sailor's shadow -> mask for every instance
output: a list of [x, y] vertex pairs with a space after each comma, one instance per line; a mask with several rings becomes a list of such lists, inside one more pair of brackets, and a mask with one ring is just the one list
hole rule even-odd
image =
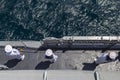
[[83, 66], [82, 70], [95, 70], [95, 68], [99, 65], [94, 62], [92, 63], [83, 63], [84, 67]]
[[120, 52], [118, 52], [118, 56], [117, 58], [120, 62]]
[[11, 68], [15, 67], [18, 63], [18, 62], [22, 61], [18, 59], [12, 59], [10, 60], [9, 60], [5, 63], [3, 64], [9, 68]]
[[43, 69], [48, 69], [51, 63], [52, 65], [52, 62], [48, 61], [41, 61], [35, 68], [36, 70]]

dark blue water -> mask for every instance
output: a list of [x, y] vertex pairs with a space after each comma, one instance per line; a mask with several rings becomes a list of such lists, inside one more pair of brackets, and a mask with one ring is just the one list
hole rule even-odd
[[71, 0], [0, 0], [0, 40], [40, 40], [44, 38], [45, 37], [55, 37], [59, 38], [65, 36], [104, 36], [111, 36], [115, 35], [116, 36], [120, 35], [120, 1], [118, 0]]

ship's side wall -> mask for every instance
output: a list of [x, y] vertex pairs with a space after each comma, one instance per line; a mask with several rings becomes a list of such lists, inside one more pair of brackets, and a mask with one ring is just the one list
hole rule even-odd
[[116, 80], [120, 80], [119, 73], [120, 75], [120, 72], [111, 72], [113, 73], [109, 72], [97, 72], [87, 71], [88, 72], [84, 71], [66, 70], [68, 71], [60, 70], [49, 70], [45, 71], [41, 70], [36, 71], [34, 70], [28, 70], [30, 71], [26, 70], [22, 71], [24, 70], [19, 71], [21, 70], [15, 70], [13, 71], [1, 71], [0, 74], [0, 79], [3, 80], [9, 80], [7, 79], [12, 80], [114, 80], [112, 79]]
[[28, 48], [45, 49], [49, 48], [54, 49], [120, 49], [120, 36], [66, 36], [62, 38], [60, 38], [48, 37], [44, 39], [41, 41], [0, 41], [0, 47], [4, 47], [5, 45], [9, 44], [13, 46], [24, 47]]

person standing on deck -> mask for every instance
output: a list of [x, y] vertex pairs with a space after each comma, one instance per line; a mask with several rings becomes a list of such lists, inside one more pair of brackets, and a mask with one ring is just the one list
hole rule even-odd
[[95, 63], [97, 64], [108, 63], [106, 62], [111, 62], [116, 60], [118, 55], [117, 54], [116, 52], [110, 52], [108, 53], [103, 53], [98, 57], [95, 59]]
[[10, 57], [15, 58], [20, 60], [24, 60], [25, 56], [26, 55], [20, 54], [20, 51], [14, 48], [10, 45], [6, 45], [4, 49], [5, 50], [5, 54]]
[[52, 50], [51, 49], [47, 49], [45, 53], [45, 59], [49, 59], [52, 63], [53, 62], [57, 61], [58, 56], [54, 54]]

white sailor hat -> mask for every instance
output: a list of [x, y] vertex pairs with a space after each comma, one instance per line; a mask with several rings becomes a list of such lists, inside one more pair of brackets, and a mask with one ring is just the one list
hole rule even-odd
[[50, 56], [53, 55], [53, 51], [51, 49], [47, 49], [45, 53], [46, 56]]
[[111, 52], [110, 51], [109, 56], [112, 60], [115, 60], [117, 56], [116, 52]]
[[5, 48], [5, 52], [8, 53], [12, 52], [12, 46], [10, 45], [6, 45]]

